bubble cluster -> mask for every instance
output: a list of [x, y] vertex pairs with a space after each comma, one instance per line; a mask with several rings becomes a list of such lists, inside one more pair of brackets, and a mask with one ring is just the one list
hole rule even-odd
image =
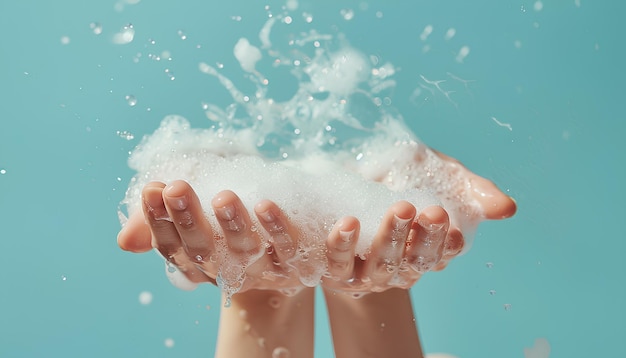
[[126, 94], [125, 99], [128, 105], [132, 107], [136, 105], [137, 104], [137, 100], [135, 96], [133, 95], [127, 95]]
[[128, 131], [119, 131], [119, 129], [116, 133], [119, 137], [127, 140], [131, 140], [134, 139], [134, 134]]
[[[316, 33], [305, 33], [293, 40], [292, 45], [316, 49], [304, 57], [298, 50], [284, 54], [270, 47], [269, 34], [278, 17], [271, 16], [259, 35], [260, 46], [245, 38], [238, 39], [232, 50], [242, 70], [256, 86], [255, 93], [245, 93], [220, 71], [222, 67], [201, 63], [198, 69], [203, 73], [216, 78], [231, 95], [233, 102], [225, 107], [202, 101], [201, 106], [210, 121], [205, 129], [191, 127], [189, 121], [179, 116], [167, 116], [153, 134], [144, 138], [131, 155], [128, 163], [136, 172], [123, 202], [131, 213], [141, 209], [141, 188], [150, 180], [168, 181], [186, 179], [198, 194], [204, 207], [211, 207], [210, 200], [225, 187], [237, 193], [249, 210], [262, 198], [272, 198], [302, 233], [293, 262], [303, 286], [316, 286], [326, 271], [325, 241], [330, 229], [339, 218], [348, 215], [356, 216], [362, 224], [356, 250], [360, 256], [366, 253], [386, 209], [394, 202], [408, 199], [419, 211], [430, 205], [443, 205], [449, 213], [451, 223], [466, 233], [464, 251], [471, 246], [471, 234], [480, 218], [480, 208], [466, 188], [470, 187], [456, 166], [444, 161], [415, 137], [392, 106], [391, 94], [395, 87], [395, 67], [368, 56], [345, 44], [331, 46], [333, 36]], [[231, 254], [222, 239], [217, 241], [218, 256], [226, 258], [220, 262], [216, 281], [228, 297], [242, 288], [247, 266], [266, 253], [264, 246], [257, 252], [240, 255]], [[257, 63], [265, 59], [288, 66], [298, 81], [297, 88], [291, 99], [276, 101], [268, 94], [269, 77], [257, 71]], [[195, 286], [178, 271], [168, 269], [168, 278], [179, 287], [192, 290]], [[433, 29], [429, 24], [423, 31], [425, 40]], [[299, 289], [285, 288], [283, 293], [294, 295]], [[219, 230], [215, 217], [208, 215], [207, 219]], [[464, 58], [470, 51], [462, 48], [460, 53]], [[434, 87], [441, 81], [428, 81]], [[257, 217], [250, 212], [253, 222]]]
[[102, 33], [103, 29], [102, 25], [100, 23], [96, 22], [93, 22], [89, 25], [91, 30], [95, 35], [99, 35]]

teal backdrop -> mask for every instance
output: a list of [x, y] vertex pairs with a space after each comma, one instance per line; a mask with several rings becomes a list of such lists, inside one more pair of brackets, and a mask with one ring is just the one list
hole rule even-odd
[[[343, 33], [350, 44], [365, 53], [393, 63], [399, 70], [392, 102], [423, 142], [455, 157], [517, 199], [519, 212], [512, 220], [481, 224], [472, 250], [442, 272], [428, 274], [411, 290], [426, 352], [444, 351], [466, 358], [524, 357], [524, 347], [531, 347], [537, 338], [546, 338], [552, 349], [550, 357], [626, 357], [626, 284], [626, 237], [624, 233], [626, 166], [624, 95], [626, 53], [622, 23], [626, 2], [605, 0], [546, 0], [541, 3], [526, 0], [300, 1], [291, 25], [279, 24], [282, 35], [308, 29], [331, 34]], [[229, 104], [228, 94], [215, 79], [199, 73], [198, 62], [224, 63], [224, 73], [244, 89], [247, 83], [231, 51], [238, 38], [246, 37], [258, 45], [258, 33], [270, 11], [281, 12], [282, 1], [242, 1], [36, 0], [0, 1], [0, 241], [4, 256], [0, 277], [0, 357], [160, 357], [213, 356], [219, 313], [219, 291], [206, 285], [193, 292], [181, 292], [166, 281], [162, 261], [153, 253], [138, 255], [121, 252], [116, 244], [118, 204], [133, 173], [127, 166], [128, 152], [168, 114], [184, 115], [196, 126], [207, 126], [201, 103]], [[332, 357], [332, 349], [322, 299], [318, 299], [316, 357]], [[114, 34], [131, 22], [135, 33], [132, 43], [113, 44]], [[447, 80], [440, 85], [450, 92], [448, 100], [441, 92], [429, 92], [421, 75], [428, 80]], [[140, 292], [151, 291], [154, 300], [148, 305], [139, 304]], [[461, 63], [456, 60], [463, 45], [471, 50]], [[419, 37], [428, 24], [434, 29], [425, 41]], [[169, 50], [172, 60], [149, 58]], [[302, 16], [305, 11], [314, 17], [309, 25]], [[447, 30], [456, 29], [454, 37], [445, 40]], [[126, 97], [133, 95], [137, 102], [131, 107]], [[294, 84], [284, 75], [285, 89]]]

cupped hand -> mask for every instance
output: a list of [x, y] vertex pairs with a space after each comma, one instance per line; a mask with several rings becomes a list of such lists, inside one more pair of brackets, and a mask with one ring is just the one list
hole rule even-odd
[[219, 229], [211, 225], [196, 194], [187, 182], [178, 180], [168, 185], [158, 182], [147, 183], [142, 192], [143, 212], [133, 214], [118, 236], [118, 243], [122, 249], [135, 252], [143, 252], [155, 247], [168, 263], [184, 273], [187, 279], [196, 283], [204, 282], [219, 283], [228, 293], [241, 292], [253, 289], [296, 290], [303, 287], [297, 272], [298, 263], [294, 262], [299, 234], [277, 205], [267, 199], [260, 202], [253, 208], [261, 227], [252, 221], [244, 205], [233, 191], [222, 191], [212, 199], [212, 207]]
[[426, 272], [437, 268], [460, 253], [464, 242], [461, 232], [455, 229], [450, 230], [448, 214], [444, 209], [438, 206], [428, 207], [418, 214], [414, 206], [406, 201], [401, 201], [391, 206], [385, 215], [368, 251], [363, 257], [355, 254], [356, 243], [359, 237], [359, 221], [353, 217], [345, 217], [335, 225], [327, 240], [328, 271], [322, 281], [322, 287], [330, 290], [351, 293], [356, 297], [368, 292], [380, 292], [394, 287], [409, 288]]

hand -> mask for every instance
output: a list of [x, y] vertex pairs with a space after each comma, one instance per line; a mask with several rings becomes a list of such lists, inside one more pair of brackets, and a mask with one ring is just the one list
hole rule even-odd
[[355, 249], [359, 234], [359, 221], [353, 217], [347, 217], [339, 221], [332, 230], [327, 240], [328, 273], [322, 280], [322, 286], [326, 289], [351, 293], [356, 297], [369, 292], [381, 292], [393, 287], [410, 288], [426, 272], [459, 254], [464, 242], [461, 232], [457, 230], [450, 230], [448, 215], [443, 208], [436, 206], [428, 207], [418, 214], [414, 206], [405, 200], [392, 205], [383, 218], [379, 229], [373, 240], [370, 250], [364, 257], [355, 256]]
[[305, 270], [306, 266], [294, 259], [297, 249], [299, 233], [277, 206], [269, 200], [263, 200], [256, 205], [254, 210], [261, 228], [254, 224], [240, 199], [231, 191], [219, 192], [211, 202], [216, 220], [222, 230], [216, 230], [208, 220], [193, 189], [185, 181], [175, 181], [169, 185], [158, 182], [147, 183], [142, 192], [144, 214], [134, 213], [118, 236], [118, 242], [121, 248], [135, 252], [144, 252], [154, 247], [172, 264], [184, 273], [191, 282], [210, 282], [217, 285], [218, 280], [227, 293], [242, 292], [253, 289], [265, 289], [284, 290], [288, 293], [303, 287], [297, 272]]

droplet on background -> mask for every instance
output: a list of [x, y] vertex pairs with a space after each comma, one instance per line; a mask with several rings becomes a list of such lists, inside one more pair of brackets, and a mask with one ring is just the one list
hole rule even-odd
[[173, 348], [175, 344], [174, 340], [171, 338], [166, 338], [164, 341], [164, 343], [165, 347], [169, 348]]
[[134, 139], [134, 135], [131, 132], [127, 131], [117, 131], [116, 133], [119, 137], [127, 140], [131, 140]]
[[118, 44], [127, 44], [133, 41], [135, 33], [135, 30], [133, 25], [131, 24], [127, 24], [117, 33], [113, 36], [113, 43]]
[[67, 36], [62, 36], [60, 39], [61, 44], [64, 45], [68, 45], [70, 42], [70, 38]]
[[340, 10], [340, 12], [341, 15], [344, 20], [349, 21], [353, 19], [354, 17], [354, 11], [351, 9], [344, 9]]
[[130, 107], [135, 106], [137, 104], [137, 100], [135, 96], [133, 95], [127, 95], [126, 94], [125, 99]]
[[489, 267], [489, 269], [493, 267], [495, 265], [491, 262], [488, 262], [485, 264], [488, 269]]
[[7, 173], [6, 169], [0, 169], [0, 174], [4, 175], [5, 174]]
[[90, 24], [90, 28], [95, 35], [99, 35], [102, 33], [103, 29], [101, 24], [97, 22], [93, 22], [91, 23]]
[[67, 281], [67, 277], [65, 275], [61, 275], [61, 280], [63, 281]]
[[153, 296], [151, 292], [147, 291], [142, 291], [139, 295], [138, 299], [141, 305], [148, 305], [152, 302], [153, 298]]
[[506, 304], [503, 305], [503, 306], [505, 310], [506, 311], [510, 311], [512, 309], [512, 305], [508, 303]]

